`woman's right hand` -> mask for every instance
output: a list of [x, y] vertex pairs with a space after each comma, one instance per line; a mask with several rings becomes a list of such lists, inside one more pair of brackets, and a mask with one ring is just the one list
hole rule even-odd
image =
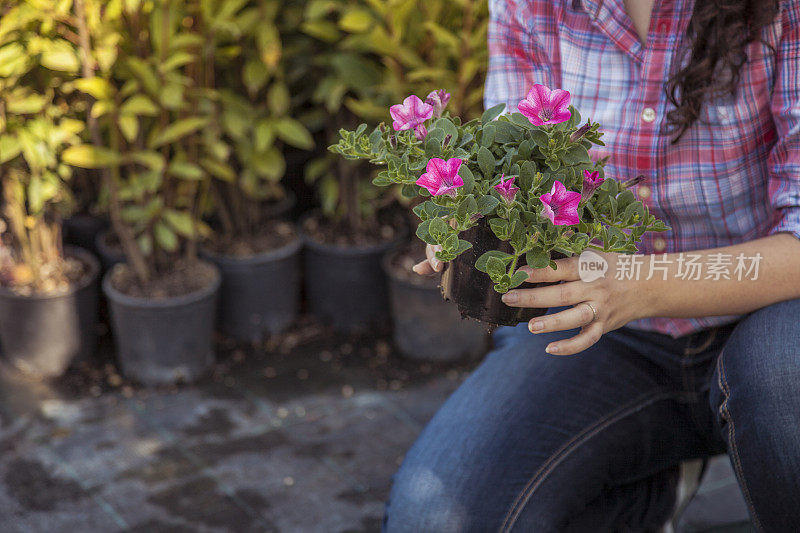
[[435, 257], [435, 252], [442, 250], [441, 246], [428, 244], [426, 247], [426, 254], [427, 258], [413, 267], [414, 272], [420, 275], [429, 275], [443, 271], [444, 263]]

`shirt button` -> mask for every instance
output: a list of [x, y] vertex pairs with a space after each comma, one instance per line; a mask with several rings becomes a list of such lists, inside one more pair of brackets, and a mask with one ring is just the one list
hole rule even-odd
[[642, 115], [642, 120], [648, 123], [651, 123], [655, 121], [656, 117], [656, 113], [654, 109], [652, 108], [648, 107], [643, 110]]
[[640, 199], [646, 199], [650, 198], [651, 194], [651, 190], [648, 186], [644, 185], [642, 185], [638, 187], [637, 191]]
[[653, 247], [655, 251], [661, 252], [665, 250], [666, 246], [666, 241], [662, 238], [658, 237], [653, 240]]

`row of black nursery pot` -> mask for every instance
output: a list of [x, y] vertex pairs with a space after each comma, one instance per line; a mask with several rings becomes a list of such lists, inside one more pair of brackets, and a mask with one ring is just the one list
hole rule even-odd
[[[200, 268], [205, 269], [208, 282], [201, 288], [185, 295], [158, 299], [128, 295], [115, 286], [114, 278], [124, 257], [102, 231], [95, 236], [94, 247], [102, 261], [79, 247], [65, 247], [67, 253], [85, 263], [87, 276], [67, 293], [49, 297], [22, 296], [0, 288], [0, 342], [4, 358], [25, 373], [41, 377], [60, 376], [74, 359], [91, 356], [95, 348], [98, 301], [101, 272], [106, 271], [101, 287], [107, 299], [119, 364], [124, 375], [150, 386], [198, 379], [209, 371], [214, 361], [213, 336], [215, 329], [240, 342], [257, 342], [287, 329], [298, 316], [303, 272], [308, 310], [340, 332], [357, 333], [392, 330], [397, 348], [407, 357], [431, 361], [446, 361], [482, 354], [487, 342], [486, 325], [463, 319], [456, 305], [443, 301], [437, 281], [410, 274], [410, 266], [421, 257], [422, 247], [397, 247], [404, 239], [394, 238], [380, 244], [349, 246], [324, 243], [301, 230], [279, 248], [248, 256], [226, 256], [206, 250]], [[93, 242], [85, 235], [81, 235], [81, 242]], [[103, 224], [94, 224], [95, 230], [102, 230]]]

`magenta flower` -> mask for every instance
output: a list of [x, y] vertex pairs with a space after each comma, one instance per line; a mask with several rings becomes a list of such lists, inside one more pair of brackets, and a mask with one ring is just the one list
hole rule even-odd
[[424, 139], [427, 134], [427, 130], [425, 129], [424, 122], [432, 117], [433, 113], [433, 106], [423, 102], [415, 95], [411, 95], [406, 98], [402, 104], [397, 104], [390, 107], [390, 114], [394, 120], [393, 125], [394, 131], [414, 130], [416, 138], [420, 140]]
[[451, 94], [446, 92], [443, 88], [438, 90], [435, 90], [428, 94], [425, 102], [433, 107], [433, 116], [438, 118], [441, 117], [451, 97]]
[[494, 186], [494, 189], [502, 196], [506, 203], [510, 205], [514, 200], [516, 194], [520, 189], [514, 185], [514, 177], [508, 178], [510, 179], [504, 181], [504, 174], [503, 174], [499, 183]]
[[540, 199], [544, 207], [543, 214], [555, 225], [573, 225], [579, 223], [579, 217], [577, 212], [577, 208], [581, 198], [581, 194], [576, 192], [568, 191], [561, 181], [556, 180], [553, 185], [551, 191], [540, 196]]
[[432, 158], [427, 162], [426, 172], [416, 180], [416, 184], [425, 188], [429, 191], [432, 196], [438, 196], [447, 194], [455, 197], [455, 189], [464, 185], [463, 179], [458, 175], [458, 171], [463, 161], [458, 158], [453, 158], [446, 161], [439, 158]]
[[599, 171], [594, 171], [584, 170], [584, 174], [582, 195], [584, 198], [588, 198], [592, 195], [595, 190], [601, 186], [605, 179], [599, 177]]
[[519, 111], [528, 118], [531, 123], [536, 126], [549, 125], [561, 123], [570, 119], [571, 113], [568, 108], [570, 100], [570, 94], [568, 91], [559, 89], [551, 90], [547, 87], [536, 83], [528, 93], [525, 99], [520, 101], [518, 105]]

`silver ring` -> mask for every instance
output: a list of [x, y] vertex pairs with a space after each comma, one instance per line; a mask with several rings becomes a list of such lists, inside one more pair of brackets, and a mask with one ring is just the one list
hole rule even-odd
[[582, 302], [586, 305], [589, 306], [593, 314], [593, 318], [592, 319], [589, 323], [590, 324], [597, 320], [598, 316], [597, 310], [596, 309], [591, 303], [587, 302]]

